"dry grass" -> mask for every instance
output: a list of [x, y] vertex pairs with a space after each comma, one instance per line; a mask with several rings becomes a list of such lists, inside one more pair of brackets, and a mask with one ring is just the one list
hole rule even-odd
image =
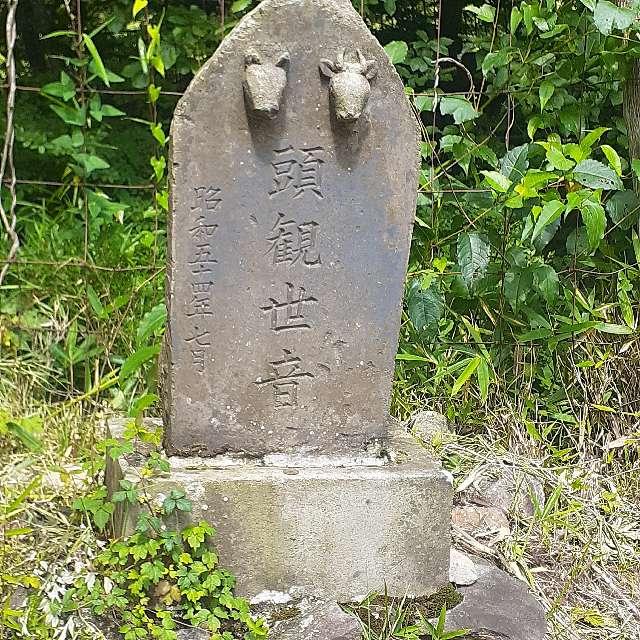
[[487, 531], [485, 536], [476, 539], [454, 527], [454, 541], [458, 547], [486, 557], [528, 584], [547, 610], [550, 637], [556, 640], [628, 640], [640, 638], [640, 502], [638, 494], [639, 466], [627, 466], [624, 453], [621, 461], [574, 457], [569, 463], [550, 455], [549, 449], [531, 440], [524, 429], [519, 430], [511, 424], [508, 439], [502, 429], [472, 437], [451, 436], [440, 448], [440, 453], [454, 475], [457, 493], [482, 472], [508, 465], [539, 480], [544, 488], [547, 504], [536, 506], [534, 517], [526, 518], [511, 513], [511, 533], [503, 539], [497, 541], [495, 532]]

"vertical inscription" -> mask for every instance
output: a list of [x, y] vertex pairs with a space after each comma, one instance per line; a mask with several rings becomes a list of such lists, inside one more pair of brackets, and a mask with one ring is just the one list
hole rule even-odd
[[184, 339], [191, 353], [191, 364], [197, 372], [204, 373], [207, 349], [211, 346], [210, 332], [203, 326], [203, 320], [207, 317], [213, 315], [212, 306], [212, 298], [214, 281], [214, 268], [218, 262], [214, 255], [215, 251], [214, 240], [218, 225], [215, 221], [222, 198], [220, 189], [212, 186], [196, 186], [194, 190], [194, 203], [191, 208], [189, 235], [190, 239], [188, 263], [190, 296], [186, 303], [185, 316], [193, 321], [189, 333]]
[[[320, 200], [324, 200], [323, 170], [325, 149], [321, 146], [301, 147], [288, 146], [274, 150], [271, 163], [272, 173], [272, 187], [268, 194], [270, 199], [279, 204], [275, 222], [265, 236], [268, 247], [264, 254], [270, 257], [271, 265], [278, 270], [285, 268], [293, 277], [294, 273], [300, 274], [300, 267], [314, 268], [322, 265], [319, 242], [320, 224], [299, 212], [285, 213], [281, 211], [288, 203], [301, 202], [305, 196]], [[271, 298], [260, 309], [268, 318], [270, 330], [277, 335], [289, 335], [296, 332], [313, 330], [313, 324], [307, 314], [319, 301], [301, 285], [287, 280], [284, 284], [284, 295], [282, 299]], [[273, 392], [273, 405], [275, 409], [296, 409], [299, 405], [299, 386], [302, 381], [314, 379], [314, 375], [307, 371], [300, 358], [285, 344], [280, 344], [284, 358], [271, 360], [266, 364], [272, 372], [266, 377], [259, 377], [254, 383], [261, 388], [270, 385]]]

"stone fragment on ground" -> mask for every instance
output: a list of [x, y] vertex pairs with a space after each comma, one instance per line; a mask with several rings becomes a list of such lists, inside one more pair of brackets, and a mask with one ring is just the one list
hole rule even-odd
[[[271, 620], [270, 626], [269, 640], [361, 640], [362, 634], [362, 628], [358, 618], [343, 611], [337, 604], [315, 599], [305, 598], [289, 606], [289, 610], [298, 612], [291, 617], [281, 620]], [[267, 620], [275, 614], [270, 617], [267, 613]]]
[[475, 505], [460, 505], [453, 508], [452, 515], [452, 524], [458, 527], [475, 538], [490, 538], [494, 541], [498, 541], [503, 539], [510, 534], [510, 528], [509, 521], [505, 513], [500, 508], [494, 507], [486, 507]]
[[457, 589], [463, 597], [463, 602], [448, 612], [446, 630], [469, 629], [469, 633], [464, 636], [465, 640], [545, 640], [547, 627], [543, 607], [528, 590], [527, 585], [483, 560], [474, 557], [474, 563], [479, 576], [476, 582], [468, 586], [461, 586]]
[[449, 578], [452, 583], [458, 586], [467, 586], [471, 585], [477, 581], [479, 575], [474, 562], [469, 556], [452, 547], [450, 554], [450, 567]]
[[412, 434], [427, 444], [431, 444], [435, 439], [442, 438], [443, 435], [450, 433], [449, 426], [446, 417], [438, 412], [429, 410], [423, 410], [415, 413], [409, 421], [409, 429]]
[[534, 515], [534, 501], [540, 505], [544, 504], [545, 497], [542, 483], [532, 475], [527, 473], [522, 469], [505, 465], [491, 466], [474, 481], [471, 488], [465, 493], [470, 502], [483, 506], [501, 509], [505, 513], [515, 513], [520, 517], [527, 518]]

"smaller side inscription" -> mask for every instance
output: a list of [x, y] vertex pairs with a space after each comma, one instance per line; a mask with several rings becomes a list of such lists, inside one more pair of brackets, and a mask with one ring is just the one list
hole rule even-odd
[[222, 199], [221, 190], [213, 186], [198, 186], [193, 188], [194, 196], [194, 203], [190, 208], [191, 216], [189, 256], [187, 263], [190, 275], [188, 283], [190, 296], [186, 301], [185, 316], [193, 321], [188, 334], [183, 338], [191, 354], [191, 364], [198, 373], [204, 373], [207, 349], [212, 346], [210, 332], [202, 324], [204, 319], [213, 315], [212, 306], [214, 279], [214, 267], [218, 262], [215, 256], [214, 238], [219, 225], [215, 221]]

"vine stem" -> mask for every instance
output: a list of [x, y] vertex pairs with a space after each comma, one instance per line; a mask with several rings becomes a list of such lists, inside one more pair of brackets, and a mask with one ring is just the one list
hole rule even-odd
[[8, 89], [6, 109], [6, 123], [5, 136], [0, 163], [0, 183], [7, 182], [9, 191], [10, 199], [8, 212], [5, 208], [0, 197], [0, 219], [11, 243], [6, 260], [0, 272], [0, 286], [3, 281], [10, 266], [15, 260], [20, 244], [19, 237], [16, 231], [17, 218], [16, 213], [16, 175], [13, 156], [15, 135], [14, 124], [15, 99], [16, 91], [16, 71], [14, 51], [17, 33], [16, 26], [16, 12], [19, 0], [8, 0], [8, 9], [6, 21], [6, 39], [7, 51], [6, 62]]

